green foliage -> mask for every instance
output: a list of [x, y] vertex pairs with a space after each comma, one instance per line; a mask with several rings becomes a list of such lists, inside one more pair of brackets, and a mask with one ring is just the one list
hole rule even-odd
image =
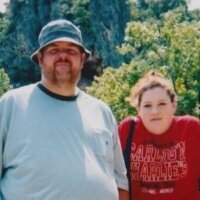
[[0, 14], [0, 43], [5, 39], [8, 25], [8, 21], [4, 16], [3, 14]]
[[135, 20], [143, 21], [147, 21], [152, 18], [159, 19], [160, 19], [160, 15], [178, 7], [181, 9], [182, 8], [186, 8], [186, 1], [184, 0], [136, 0], [135, 3], [131, 4], [133, 5], [132, 10], [132, 19]]
[[118, 121], [119, 121], [127, 115], [136, 114], [136, 112], [125, 100], [125, 96], [126, 98], [129, 94], [132, 85], [134, 85], [141, 75], [149, 69], [145, 62], [141, 61], [140, 62], [136, 62], [133, 60], [129, 65], [125, 64], [121, 64], [123, 65], [118, 69], [108, 68], [105, 69], [103, 74], [99, 77], [95, 77], [95, 79], [93, 83], [92, 82], [92, 86], [87, 88], [87, 92], [92, 95], [95, 96], [100, 99], [107, 103], [111, 108], [117, 120]]
[[0, 69], [0, 96], [6, 92], [7, 90], [11, 88], [10, 84], [10, 80], [8, 76], [5, 72], [4, 69]]
[[84, 27], [84, 26], [86, 27], [90, 27], [90, 13], [88, 9], [90, 2], [90, 0], [74, 0], [74, 4], [72, 8], [72, 13], [74, 13], [75, 17], [76, 18], [74, 18], [76, 22], [75, 23], [80, 25]]
[[177, 112], [178, 115], [186, 114], [190, 114], [198, 117], [200, 114], [199, 106], [200, 76], [200, 55], [199, 51], [200, 47], [200, 24], [194, 20], [190, 21], [184, 20], [185, 13], [179, 10], [174, 10], [163, 14], [160, 20], [153, 19], [145, 22], [133, 21], [127, 24], [125, 43], [118, 47], [118, 51], [125, 55], [128, 54], [131, 59], [129, 64], [123, 64], [120, 68], [115, 70], [111, 69], [106, 69], [100, 78], [96, 78], [91, 87], [87, 89], [89, 93], [103, 100], [109, 104], [118, 121], [127, 116], [136, 112], [126, 103], [124, 99], [129, 93], [131, 87], [143, 74], [145, 72], [151, 69], [155, 69], [160, 71], [167, 77], [173, 81], [177, 93], [179, 97]]
[[67, 18], [71, 20], [76, 24], [80, 25], [81, 27], [85, 27], [85, 29], [90, 27], [91, 26], [90, 22], [91, 24], [90, 18], [91, 20], [91, 14], [89, 10], [90, 0], [61, 0], [60, 3], [60, 9], [61, 13], [65, 16], [65, 14]]

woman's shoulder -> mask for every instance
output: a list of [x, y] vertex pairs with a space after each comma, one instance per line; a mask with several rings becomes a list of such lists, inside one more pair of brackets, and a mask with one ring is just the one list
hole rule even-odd
[[193, 116], [189, 115], [185, 115], [183, 116], [177, 116], [173, 117], [175, 118], [175, 121], [183, 123], [200, 123], [200, 120], [197, 118]]
[[197, 118], [193, 116], [189, 115], [186, 115], [182, 116], [178, 116], [174, 117], [174, 123], [176, 126], [177, 127], [181, 127], [181, 129], [185, 128], [183, 127], [188, 128], [192, 130], [195, 130], [199, 132], [200, 132], [200, 120]]
[[141, 119], [140, 118], [136, 116], [128, 116], [126, 117], [119, 122], [119, 126], [129, 126], [130, 125], [132, 121], [136, 123], [137, 122]]

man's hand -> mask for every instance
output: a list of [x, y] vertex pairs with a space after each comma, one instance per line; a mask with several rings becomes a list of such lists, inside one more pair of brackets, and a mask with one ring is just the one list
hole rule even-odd
[[118, 188], [119, 196], [119, 200], [129, 200], [129, 192], [123, 189]]

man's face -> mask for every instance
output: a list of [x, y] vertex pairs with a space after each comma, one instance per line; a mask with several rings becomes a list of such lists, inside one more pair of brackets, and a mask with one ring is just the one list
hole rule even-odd
[[81, 70], [85, 61], [86, 57], [85, 53], [81, 52], [81, 50], [79, 46], [69, 42], [60, 42], [60, 41], [51, 44], [43, 49], [42, 52], [38, 53], [37, 57], [40, 65], [41, 66], [42, 76], [42, 80], [46, 81], [48, 83], [53, 84], [58, 86], [69, 85], [76, 85], [80, 78], [80, 76]]

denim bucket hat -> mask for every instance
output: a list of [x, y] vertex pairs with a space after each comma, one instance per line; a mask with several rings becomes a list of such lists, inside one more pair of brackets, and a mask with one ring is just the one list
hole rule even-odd
[[59, 20], [55, 20], [50, 22], [43, 27], [39, 35], [38, 39], [39, 47], [30, 57], [33, 62], [37, 64], [38, 64], [37, 53], [41, 51], [42, 49], [48, 45], [57, 41], [64, 41], [73, 43], [81, 47], [86, 54], [87, 58], [90, 56], [91, 52], [85, 48], [82, 42], [82, 37], [80, 29], [71, 22], [67, 20], [61, 19]]

